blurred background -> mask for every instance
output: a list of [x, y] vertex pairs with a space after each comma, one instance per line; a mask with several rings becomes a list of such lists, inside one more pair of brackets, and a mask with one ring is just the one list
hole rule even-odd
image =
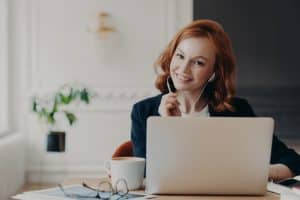
[[276, 121], [276, 134], [285, 139], [300, 139], [300, 81], [299, 77], [300, 71], [300, 61], [298, 58], [298, 48], [300, 44], [300, 27], [297, 25], [300, 18], [300, 14], [298, 10], [300, 7], [300, 1], [295, 0], [279, 1], [266, 0], [262, 1], [255, 0], [249, 1], [242, 1], [234, 0], [224, 1], [212, 0], [208, 1], [204, 0], [195, 0], [193, 10], [194, 19], [212, 19], [221, 23], [226, 31], [229, 35], [232, 41], [237, 60], [238, 71], [237, 78], [238, 95], [247, 98], [253, 107], [258, 116], [272, 116]]

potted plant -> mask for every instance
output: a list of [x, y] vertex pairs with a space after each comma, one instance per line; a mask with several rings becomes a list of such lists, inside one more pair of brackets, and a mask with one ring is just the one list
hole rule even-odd
[[69, 84], [66, 84], [51, 96], [46, 96], [40, 97], [34, 96], [32, 99], [32, 111], [38, 115], [41, 121], [45, 122], [49, 128], [49, 132], [47, 136], [47, 151], [52, 152], [61, 152], [65, 151], [65, 131], [59, 131], [58, 127], [56, 126], [57, 122], [57, 115], [62, 114], [67, 120], [69, 125], [72, 126], [77, 120], [76, 115], [72, 112], [67, 109], [71, 104], [78, 103], [82, 102], [86, 104], [89, 104], [92, 97], [94, 97], [89, 90], [85, 87], [78, 86]]

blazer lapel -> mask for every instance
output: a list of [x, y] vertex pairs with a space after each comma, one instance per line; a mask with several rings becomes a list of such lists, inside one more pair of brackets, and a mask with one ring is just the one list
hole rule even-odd
[[220, 117], [223, 116], [228, 116], [228, 112], [224, 111], [218, 112], [214, 110], [210, 104], [209, 103], [208, 107], [210, 115], [211, 116], [215, 117], [220, 116]]
[[156, 102], [155, 100], [153, 107], [154, 105], [155, 110], [154, 108], [154, 112], [153, 115], [156, 116], [160, 116], [159, 112], [158, 111], [161, 100], [161, 99], [164, 94], [159, 95], [156, 99]]

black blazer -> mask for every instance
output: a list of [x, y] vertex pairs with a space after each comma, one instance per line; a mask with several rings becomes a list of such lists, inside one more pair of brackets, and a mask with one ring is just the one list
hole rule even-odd
[[[134, 104], [131, 114], [132, 125], [131, 128], [131, 139], [133, 143], [133, 148], [134, 156], [146, 158], [146, 121], [149, 116], [160, 116], [158, 112], [159, 105], [163, 94], [161, 94], [156, 96], [148, 98]], [[271, 154], [271, 164], [280, 163], [284, 164], [290, 168], [296, 175], [300, 175], [300, 157], [294, 150], [290, 149], [274, 135], [273, 138]], [[247, 101], [247, 100], [239, 98], [233, 98], [233, 105], [235, 108], [234, 112], [229, 111], [215, 112], [209, 105], [209, 111], [210, 115], [216, 117], [216, 116], [241, 117], [255, 117], [256, 115]]]

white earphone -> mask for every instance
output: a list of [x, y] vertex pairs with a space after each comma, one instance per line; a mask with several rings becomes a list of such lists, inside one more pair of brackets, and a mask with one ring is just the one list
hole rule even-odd
[[209, 78], [208, 82], [212, 82], [215, 78], [215, 74], [214, 72], [210, 78]]

